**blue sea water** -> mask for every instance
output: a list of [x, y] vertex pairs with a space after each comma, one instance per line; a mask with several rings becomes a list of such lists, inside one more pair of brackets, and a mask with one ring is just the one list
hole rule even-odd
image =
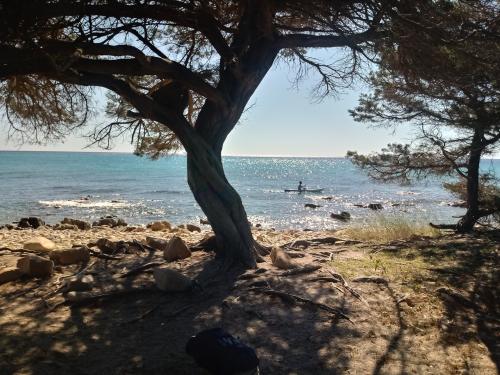
[[[193, 198], [186, 181], [186, 158], [182, 156], [173, 156], [154, 161], [129, 154], [104, 153], [28, 152], [12, 152], [2, 151], [0, 155], [0, 223], [11, 222], [25, 216], [39, 216], [49, 223], [56, 223], [64, 217], [72, 217], [92, 220], [105, 215], [116, 215], [133, 224], [143, 224], [154, 220], [165, 219], [175, 224], [188, 223], [197, 223], [204, 215]], [[241, 196], [251, 222], [278, 229], [294, 228], [299, 229], [333, 229], [345, 225], [329, 218], [330, 212], [347, 211], [351, 213], [353, 222], [365, 221], [376, 214], [405, 216], [412, 220], [446, 222], [463, 213], [463, 209], [448, 206], [456, 198], [442, 188], [443, 181], [433, 179], [407, 186], [374, 182], [345, 159], [337, 158], [227, 157], [223, 157], [226, 175]], [[321, 194], [310, 194], [284, 193], [285, 188], [296, 188], [300, 179], [309, 188], [325, 188]], [[385, 209], [380, 214], [354, 205], [381, 202]], [[483, 161], [483, 169], [495, 169], [500, 176], [500, 160]], [[314, 203], [323, 206], [314, 210], [305, 208], [304, 203]], [[324, 196], [333, 198], [325, 201]], [[88, 200], [80, 199], [89, 196]]]

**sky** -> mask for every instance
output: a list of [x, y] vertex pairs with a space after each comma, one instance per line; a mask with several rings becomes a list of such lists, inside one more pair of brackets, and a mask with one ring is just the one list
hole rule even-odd
[[[227, 139], [223, 151], [223, 155], [264, 156], [301, 156], [324, 157], [343, 157], [349, 149], [364, 153], [378, 150], [391, 142], [407, 142], [412, 136], [406, 127], [398, 128], [395, 133], [389, 129], [374, 129], [364, 124], [354, 122], [347, 111], [355, 107], [360, 93], [368, 90], [359, 84], [336, 98], [329, 97], [318, 104], [310, 94], [317, 77], [311, 77], [302, 82], [298, 90], [292, 86], [294, 76], [287, 66], [277, 65], [270, 71], [252, 98], [239, 123]], [[62, 143], [52, 144], [44, 146], [20, 145], [7, 139], [7, 122], [2, 118], [0, 132], [0, 150], [75, 151], [102, 151], [96, 147], [86, 149], [89, 140], [81, 136], [71, 136]], [[133, 152], [128, 140], [117, 140], [112, 152]]]

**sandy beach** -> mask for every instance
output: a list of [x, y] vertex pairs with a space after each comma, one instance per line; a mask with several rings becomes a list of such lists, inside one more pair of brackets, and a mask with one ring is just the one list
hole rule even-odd
[[[0, 230], [0, 268], [15, 265], [18, 259], [31, 253], [46, 254], [22, 250], [23, 244], [35, 237], [42, 236], [54, 242], [57, 250], [79, 245], [91, 245], [95, 251], [88, 262], [69, 265], [56, 265], [51, 277], [21, 279], [0, 285], [0, 348], [0, 367], [13, 374], [95, 373], [147, 373], [204, 374], [183, 351], [188, 338], [201, 329], [220, 326], [255, 348], [260, 360], [261, 374], [287, 374], [378, 373], [458, 374], [468, 370], [478, 374], [496, 374], [495, 329], [499, 324], [494, 312], [496, 287], [488, 288], [498, 276], [498, 233], [481, 237], [449, 235], [433, 238], [424, 237], [381, 243], [354, 241], [333, 232], [253, 230], [255, 238], [266, 245], [278, 246], [290, 256], [295, 268], [283, 271], [267, 256], [255, 271], [222, 270], [211, 252], [193, 251], [188, 258], [166, 263], [161, 250], [117, 252], [109, 259], [100, 258], [95, 242], [102, 237], [114, 241], [138, 241], [146, 245], [146, 236], [167, 240], [178, 235], [191, 247], [211, 234], [210, 230], [192, 231], [181, 228], [157, 231], [142, 227], [96, 227], [89, 230], [55, 230], [46, 226], [36, 229]], [[155, 287], [152, 271], [148, 264], [174, 269], [199, 282], [202, 289], [186, 293], [165, 293]], [[65, 280], [76, 275], [92, 276], [92, 289], [80, 301], [70, 301], [62, 289]], [[469, 299], [480, 284], [483, 290], [479, 298]]]

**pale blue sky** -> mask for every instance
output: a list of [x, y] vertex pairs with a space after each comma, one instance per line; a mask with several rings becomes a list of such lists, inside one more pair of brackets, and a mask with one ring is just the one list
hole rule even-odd
[[[293, 76], [286, 66], [281, 65], [272, 69], [250, 101], [248, 110], [244, 113], [240, 122], [228, 138], [223, 151], [224, 155], [293, 156], [344, 156], [347, 150], [356, 150], [364, 153], [378, 150], [390, 142], [407, 142], [411, 136], [407, 129], [401, 128], [394, 134], [388, 129], [371, 129], [366, 124], [354, 123], [347, 111], [356, 105], [359, 94], [362, 90], [359, 85], [338, 98], [328, 98], [320, 103], [315, 103], [310, 91], [315, 79], [305, 80], [298, 91], [292, 87], [291, 80]], [[3, 120], [0, 132], [0, 149], [5, 150], [83, 151], [99, 151], [98, 148], [84, 149], [88, 139], [72, 135], [62, 143], [43, 146], [24, 145], [20, 146], [14, 142], [7, 142], [6, 135], [7, 124]], [[131, 152], [132, 148], [127, 140], [118, 141], [112, 151], [119, 152]]]

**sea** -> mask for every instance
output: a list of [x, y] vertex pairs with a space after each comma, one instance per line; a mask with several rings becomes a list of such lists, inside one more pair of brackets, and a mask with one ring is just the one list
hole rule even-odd
[[[58, 222], [66, 216], [91, 221], [103, 216], [115, 215], [126, 220], [130, 224], [144, 224], [157, 220], [167, 220], [174, 224], [199, 223], [205, 216], [193, 198], [186, 180], [186, 157], [181, 155], [170, 156], [156, 161], [123, 153], [53, 152], [0, 151], [0, 224], [15, 222], [21, 217], [32, 216], [42, 217], [49, 225]], [[395, 217], [414, 221], [446, 223], [457, 221], [456, 217], [464, 213], [464, 209], [452, 205], [458, 199], [443, 188], [443, 179], [433, 178], [407, 185], [381, 183], [372, 180], [345, 158], [232, 157], [222, 158], [227, 178], [241, 196], [250, 221], [265, 228], [286, 229], [337, 229], [353, 223], [367, 225], [380, 218]], [[323, 188], [322, 193], [286, 193], [283, 189], [296, 189], [300, 180], [308, 189]], [[482, 170], [493, 170], [500, 177], [500, 160], [484, 160]], [[348, 224], [330, 218], [330, 213], [349, 212], [352, 218]], [[378, 212], [357, 206], [380, 202], [384, 208]], [[321, 206], [315, 209], [305, 208], [307, 202]]]

